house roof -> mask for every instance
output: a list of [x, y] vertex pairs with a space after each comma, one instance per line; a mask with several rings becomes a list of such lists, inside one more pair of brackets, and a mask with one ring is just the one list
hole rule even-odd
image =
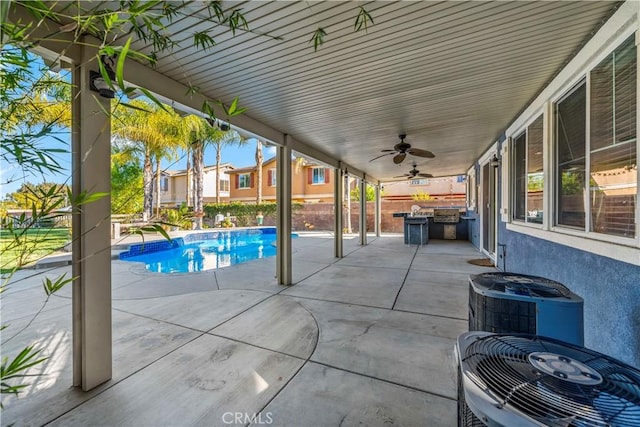
[[[166, 170], [162, 172], [170, 176], [177, 176], [186, 175], [186, 169], [183, 169], [179, 170]], [[232, 164], [228, 163], [223, 163], [220, 165], [221, 169], [235, 169], [235, 168]], [[204, 169], [205, 172], [210, 171], [217, 169], [215, 165], [210, 165], [208, 166], [204, 166], [203, 171]]]
[[[232, 171], [227, 172], [230, 174], [252, 172], [257, 170], [257, 165], [248, 166], [243, 168], [236, 168]], [[324, 166], [317, 162], [310, 159], [305, 159], [304, 167]], [[275, 156], [263, 161], [263, 169], [268, 165], [276, 161], [276, 157]], [[292, 159], [292, 163], [296, 162], [296, 159]]]

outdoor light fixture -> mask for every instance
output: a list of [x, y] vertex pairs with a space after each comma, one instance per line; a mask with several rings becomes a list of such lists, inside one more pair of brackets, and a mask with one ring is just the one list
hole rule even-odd
[[[101, 97], [112, 99], [115, 97], [115, 92], [104, 79], [101, 73], [96, 71], [90, 70], [90, 89], [94, 91], [99, 93]], [[116, 76], [109, 63], [113, 60], [105, 56], [102, 56], [100, 60], [104, 65], [107, 74], [112, 82], [115, 81]]]
[[496, 168], [499, 167], [500, 163], [500, 161], [496, 155], [494, 154], [492, 158], [490, 163], [492, 167]]
[[216, 120], [209, 118], [204, 119], [206, 120], [211, 127], [215, 127], [217, 125], [218, 128], [223, 131], [227, 131], [230, 129], [230, 125], [219, 121], [214, 121]]

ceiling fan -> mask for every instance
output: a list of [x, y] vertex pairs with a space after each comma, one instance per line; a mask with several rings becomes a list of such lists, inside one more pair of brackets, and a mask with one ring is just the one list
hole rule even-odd
[[414, 168], [410, 170], [409, 173], [394, 177], [395, 178], [412, 179], [416, 177], [427, 178], [431, 178], [434, 176], [431, 174], [425, 173], [421, 173], [418, 169], [417, 171], [417, 166], [414, 162], [413, 167]]
[[396, 164], [399, 164], [403, 162], [407, 154], [420, 157], [433, 158], [436, 156], [433, 153], [427, 150], [412, 148], [411, 145], [405, 142], [406, 134], [400, 134], [399, 137], [401, 141], [392, 148], [394, 149], [390, 149], [380, 150], [385, 153], [370, 160], [372, 161], [385, 156], [395, 154], [392, 161]]

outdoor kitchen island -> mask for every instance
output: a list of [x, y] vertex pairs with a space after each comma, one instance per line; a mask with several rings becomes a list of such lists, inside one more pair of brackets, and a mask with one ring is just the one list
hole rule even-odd
[[418, 244], [423, 245], [428, 243], [429, 239], [460, 240], [468, 240], [468, 226], [467, 219], [461, 216], [458, 208], [427, 208], [425, 209], [415, 210], [410, 213], [393, 213], [394, 217], [402, 217], [404, 220], [404, 244]]

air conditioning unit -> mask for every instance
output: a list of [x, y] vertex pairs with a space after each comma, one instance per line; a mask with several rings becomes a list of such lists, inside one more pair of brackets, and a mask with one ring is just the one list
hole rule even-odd
[[584, 342], [583, 311], [583, 299], [558, 282], [541, 277], [503, 272], [493, 272], [469, 276], [469, 330], [499, 333], [525, 333], [553, 338], [582, 346]]
[[640, 370], [597, 352], [554, 339], [525, 334], [515, 335], [492, 334], [485, 332], [467, 332], [458, 337], [455, 349], [455, 359], [458, 364], [459, 405], [458, 427], [483, 426], [527, 427], [538, 426], [576, 427], [597, 426], [638, 426], [640, 421]]

